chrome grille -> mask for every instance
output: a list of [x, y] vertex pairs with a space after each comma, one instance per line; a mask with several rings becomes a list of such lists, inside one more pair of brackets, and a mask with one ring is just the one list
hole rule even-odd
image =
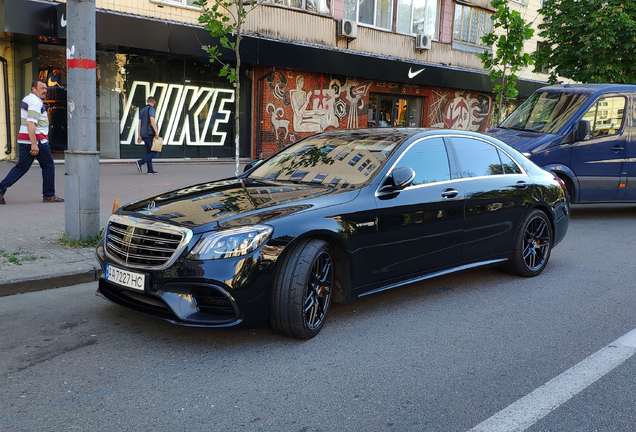
[[191, 238], [191, 231], [178, 227], [152, 221], [148, 221], [130, 217], [113, 216], [109, 219], [106, 240], [106, 250], [109, 255], [122, 264], [132, 267], [152, 269], [160, 269], [169, 267]]

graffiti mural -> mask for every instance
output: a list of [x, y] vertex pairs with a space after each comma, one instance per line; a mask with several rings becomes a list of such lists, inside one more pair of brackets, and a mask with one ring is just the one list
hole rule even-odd
[[284, 147], [307, 135], [333, 129], [365, 127], [367, 123], [360, 120], [360, 116], [365, 116], [368, 106], [368, 94], [372, 81], [360, 81], [346, 77], [337, 77], [291, 71], [276, 71], [266, 78], [267, 88], [262, 94], [263, 100], [262, 111], [264, 115], [261, 124], [261, 134], [263, 143], [275, 141], [276, 149]]
[[485, 131], [488, 128], [490, 112], [492, 104], [492, 96], [487, 94], [482, 93], [474, 94], [468, 91], [463, 90], [441, 89], [432, 89], [431, 94], [432, 102], [430, 106], [429, 120], [431, 127], [447, 128], [481, 132]]

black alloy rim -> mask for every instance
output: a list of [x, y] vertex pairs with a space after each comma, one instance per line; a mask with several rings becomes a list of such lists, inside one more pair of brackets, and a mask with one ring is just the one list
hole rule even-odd
[[527, 267], [531, 270], [537, 270], [545, 265], [550, 245], [550, 235], [549, 228], [546, 221], [543, 218], [537, 217], [532, 220], [528, 223], [524, 237], [523, 251], [524, 261]]
[[324, 250], [316, 259], [312, 265], [305, 298], [303, 304], [303, 314], [305, 323], [310, 330], [315, 330], [321, 327], [326, 317], [330, 302], [332, 292], [333, 268], [331, 256]]

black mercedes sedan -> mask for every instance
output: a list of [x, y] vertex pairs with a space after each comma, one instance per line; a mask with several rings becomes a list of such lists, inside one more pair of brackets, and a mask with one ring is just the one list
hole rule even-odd
[[307, 137], [253, 166], [237, 178], [208, 182], [158, 195], [123, 206], [111, 216], [96, 255], [104, 271], [96, 294], [124, 307], [180, 325], [215, 327], [239, 326], [256, 327], [270, 324], [276, 332], [302, 339], [313, 338], [325, 324], [331, 302], [347, 302], [363, 296], [445, 274], [485, 266], [501, 266], [504, 270], [526, 277], [538, 276], [548, 263], [552, 249], [565, 237], [569, 224], [569, 200], [564, 183], [497, 139], [476, 133], [438, 129], [359, 129], [330, 131]]

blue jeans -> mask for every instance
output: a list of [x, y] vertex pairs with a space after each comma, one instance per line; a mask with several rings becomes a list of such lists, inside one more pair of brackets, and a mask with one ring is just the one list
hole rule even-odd
[[55, 167], [50, 146], [47, 144], [38, 143], [39, 152], [36, 156], [30, 155], [31, 145], [19, 144], [19, 161], [9, 172], [5, 178], [0, 184], [0, 193], [5, 193], [6, 189], [10, 187], [20, 179], [30, 168], [34, 160], [37, 159], [42, 170], [42, 175], [43, 183], [42, 187], [43, 191], [43, 197], [46, 198], [55, 196]]
[[158, 155], [159, 153], [151, 150], [152, 145], [153, 137], [142, 137], [145, 147], [146, 152], [146, 156], [138, 161], [140, 165], [147, 164], [147, 169], [149, 173], [154, 171], [152, 163], [152, 159]]

